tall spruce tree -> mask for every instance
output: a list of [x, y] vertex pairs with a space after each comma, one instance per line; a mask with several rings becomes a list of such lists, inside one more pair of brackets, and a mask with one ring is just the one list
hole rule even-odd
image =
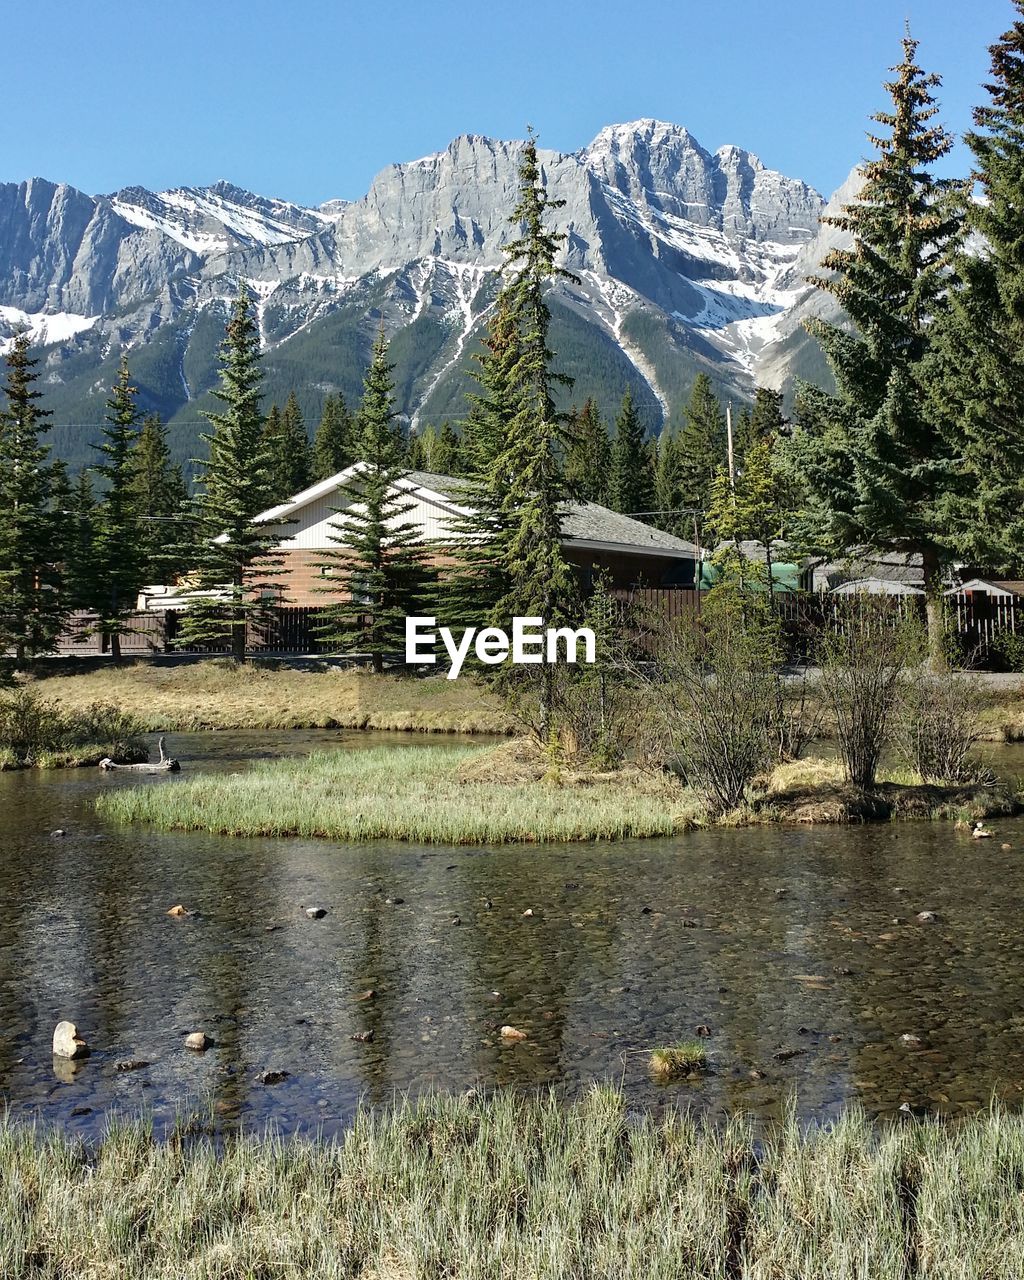
[[54, 509], [55, 487], [58, 496], [63, 489], [46, 445], [40, 439], [50, 412], [38, 406], [36, 360], [31, 357], [28, 335], [19, 332], [5, 357], [6, 371], [5, 402], [0, 411], [0, 649], [14, 648], [17, 664], [51, 650], [64, 625], [69, 608], [62, 565], [65, 532], [64, 513]]
[[608, 490], [609, 505], [616, 511], [634, 514], [652, 512], [655, 504], [655, 477], [646, 429], [636, 409], [631, 388], [626, 389], [616, 421], [615, 433], [611, 446], [611, 460]]
[[144, 584], [170, 583], [194, 563], [195, 543], [191, 505], [181, 466], [172, 462], [166, 428], [157, 414], [145, 416], [131, 456], [131, 500], [136, 522], [138, 543], [142, 554]]
[[96, 446], [102, 458], [94, 469], [106, 483], [93, 519], [95, 531], [93, 589], [90, 604], [97, 614], [97, 629], [109, 636], [111, 657], [116, 663], [121, 658], [121, 636], [132, 629], [129, 619], [136, 609], [139, 591], [145, 580], [146, 567], [133, 493], [134, 453], [140, 434], [139, 423], [142, 416], [137, 403], [138, 390], [132, 383], [126, 354], [122, 354], [117, 378], [107, 402], [107, 412], [100, 445]]
[[878, 155], [864, 166], [865, 183], [856, 202], [828, 221], [853, 237], [853, 248], [834, 250], [821, 265], [829, 274], [813, 281], [835, 296], [857, 328], [855, 332], [819, 319], [808, 324], [826, 356], [835, 379], [835, 394], [807, 386], [801, 389], [794, 446], [808, 486], [810, 526], [821, 549], [835, 553], [856, 547], [920, 557], [923, 568], [932, 663], [942, 664], [942, 574], [952, 546], [947, 506], [964, 481], [963, 447], [929, 403], [929, 371], [933, 323], [946, 304], [949, 262], [962, 236], [962, 218], [957, 209], [958, 184], [933, 177], [930, 167], [951, 150], [950, 136], [933, 120], [937, 113], [931, 92], [940, 78], [924, 73], [915, 61], [917, 44], [909, 35], [903, 41], [904, 57], [887, 86], [894, 107], [873, 117], [887, 132], [871, 139]]
[[[965, 448], [964, 468], [967, 484], [949, 502], [957, 552], [964, 559], [1019, 576], [1024, 570], [1024, 423], [1020, 409], [1024, 402], [1024, 22], [1019, 17], [992, 47], [988, 104], [974, 109], [975, 130], [964, 135], [975, 162], [974, 176], [983, 199], [964, 198], [964, 211], [968, 226], [982, 238], [982, 252], [962, 250], [955, 265], [960, 287], [949, 290], [949, 306], [939, 313], [930, 336], [933, 349], [931, 409], [947, 424], [947, 434], [962, 436]], [[1024, 2], [1016, 0], [1015, 11], [1024, 18]]]
[[501, 508], [511, 522], [502, 552], [510, 587], [498, 609], [503, 617], [538, 615], [550, 626], [570, 613], [576, 584], [562, 553], [562, 521], [567, 491], [562, 462], [567, 448], [567, 414], [555, 408], [555, 387], [571, 387], [573, 380], [553, 369], [555, 356], [549, 345], [551, 316], [545, 296], [546, 288], [558, 278], [577, 281], [568, 271], [556, 265], [557, 254], [566, 237], [545, 225], [549, 214], [566, 202], [550, 199], [542, 178], [535, 137], [530, 131], [519, 167], [519, 199], [508, 220], [521, 233], [503, 248], [508, 279], [503, 289], [515, 326], [515, 358], [511, 368], [509, 413], [502, 448], [494, 463], [494, 472], [505, 488]]
[[725, 416], [708, 374], [698, 373], [683, 413], [683, 425], [678, 438], [679, 504], [685, 508], [704, 509], [710, 500], [710, 487], [715, 476], [727, 463], [726, 431]]
[[214, 596], [194, 599], [183, 616], [180, 641], [186, 644], [221, 644], [227, 638], [232, 656], [241, 663], [245, 658], [248, 623], [268, 625], [271, 619], [268, 607], [279, 599], [279, 583], [274, 579], [282, 560], [272, 552], [281, 535], [280, 528], [254, 523], [254, 517], [273, 504], [271, 473], [272, 458], [264, 436], [260, 404], [262, 385], [259, 332], [244, 285], [232, 307], [220, 353], [220, 386], [213, 393], [225, 407], [224, 412], [205, 414], [214, 430], [202, 437], [210, 447], [208, 461], [200, 462], [199, 495], [195, 505], [197, 553], [197, 588]]
[[612, 450], [607, 426], [600, 412], [595, 397], [588, 397], [580, 410], [573, 410], [571, 414], [568, 449], [565, 466], [567, 487], [574, 498], [583, 501], [603, 503], [607, 500]]
[[[495, 479], [505, 486], [500, 508], [506, 527], [499, 531], [499, 553], [510, 585], [496, 612], [504, 622], [515, 616], [538, 616], [549, 627], [572, 616], [577, 593], [576, 580], [562, 553], [562, 525], [568, 493], [562, 464], [569, 442], [567, 432], [568, 415], [555, 407], [555, 388], [572, 386], [572, 379], [553, 370], [554, 356], [549, 340], [551, 316], [544, 293], [556, 279], [577, 280], [555, 261], [565, 235], [546, 226], [548, 215], [565, 204], [550, 198], [543, 181], [532, 129], [523, 150], [519, 171], [519, 199], [509, 218], [520, 234], [503, 248], [508, 279], [503, 289], [515, 326], [515, 358], [511, 368], [510, 411], [503, 447], [494, 464]], [[550, 732], [554, 689], [551, 665], [540, 666], [537, 729], [543, 740]]]
[[316, 482], [327, 479], [350, 466], [356, 459], [356, 446], [353, 416], [349, 411], [342, 394], [325, 398], [320, 422], [315, 433], [312, 450], [312, 480]]
[[416, 528], [402, 519], [414, 505], [404, 500], [396, 486], [406, 473], [403, 464], [405, 444], [397, 427], [387, 341], [382, 329], [374, 346], [372, 361], [366, 375], [358, 419], [361, 426], [360, 450], [362, 466], [339, 490], [346, 504], [337, 510], [343, 519], [331, 522], [335, 531], [327, 535], [340, 550], [326, 552], [317, 566], [326, 575], [322, 592], [345, 597], [321, 610], [318, 633], [330, 643], [368, 654], [375, 674], [383, 672], [386, 655], [403, 650], [406, 617], [421, 614], [430, 586], [426, 549]]

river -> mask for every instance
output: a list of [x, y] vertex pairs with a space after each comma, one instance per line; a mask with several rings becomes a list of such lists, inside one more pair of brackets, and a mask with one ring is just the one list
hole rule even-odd
[[[694, 1106], [717, 1117], [738, 1110], [773, 1119], [792, 1101], [804, 1117], [825, 1119], [853, 1102], [881, 1115], [907, 1104], [942, 1115], [983, 1108], [994, 1094], [1014, 1105], [1024, 1096], [1024, 819], [997, 821], [998, 839], [977, 842], [946, 824], [723, 829], [617, 844], [483, 848], [240, 839], [111, 827], [92, 810], [97, 793], [135, 780], [91, 770], [0, 774], [0, 1093], [13, 1115], [34, 1116], [94, 1137], [111, 1111], [149, 1111], [160, 1127], [179, 1111], [200, 1104], [220, 1126], [335, 1132], [346, 1125], [359, 1101], [384, 1105], [405, 1090], [554, 1086], [569, 1097], [597, 1082], [622, 1084], [633, 1106]], [[174, 735], [168, 742], [188, 773], [245, 768], [250, 759], [379, 742], [428, 744], [425, 736], [321, 732]], [[646, 1071], [650, 1049], [693, 1037], [702, 1029], [711, 1069], [698, 1080], [658, 1084]], [[63, 1017], [75, 1021], [93, 1053], [79, 1064], [55, 1061], [49, 1052], [53, 1027]], [[1024, 773], [1024, 748], [996, 752], [1002, 771]], [[203, 1029], [215, 1042], [202, 1056], [184, 1049], [184, 1036]], [[498, 1034], [502, 1024], [527, 1032], [514, 1044]], [[196, 914], [179, 920], [165, 913], [179, 902]], [[916, 923], [920, 911], [935, 912], [937, 923]], [[314, 904], [327, 912], [316, 921], [304, 914]]]

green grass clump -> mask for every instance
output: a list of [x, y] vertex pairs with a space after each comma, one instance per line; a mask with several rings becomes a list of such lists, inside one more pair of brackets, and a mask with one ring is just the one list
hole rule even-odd
[[360, 1114], [338, 1142], [244, 1136], [215, 1141], [185, 1126], [163, 1143], [142, 1123], [117, 1123], [93, 1152], [68, 1137], [0, 1119], [0, 1275], [54, 1280], [68, 1275], [133, 1279], [272, 1276], [284, 1280], [424, 1280], [445, 1276], [490, 1280], [603, 1277], [625, 1280], [798, 1277], [802, 1280], [948, 1280], [1016, 1275], [1024, 1249], [1024, 1117], [996, 1111], [953, 1127], [930, 1122], [875, 1127], [856, 1111], [823, 1128], [802, 1129], [792, 1120], [760, 1137], [743, 1118], [719, 1126], [681, 1114], [629, 1116], [621, 1093], [602, 1087], [568, 1108], [552, 1096], [525, 1097], [510, 1090], [483, 1101], [440, 1095]]
[[434, 746], [319, 752], [307, 758], [257, 763], [244, 773], [173, 780], [170, 785], [124, 788], [100, 797], [97, 808], [105, 816], [121, 822], [146, 822], [165, 829], [199, 830], [243, 836], [296, 836], [348, 841], [380, 839], [461, 844], [615, 839], [672, 834], [684, 820], [679, 814], [680, 792], [653, 795], [638, 788], [633, 779], [613, 779], [587, 786], [543, 784], [533, 780], [499, 781], [459, 778], [459, 768], [481, 754], [481, 747]]
[[675, 1046], [657, 1049], [652, 1052], [649, 1064], [651, 1072], [660, 1078], [667, 1079], [705, 1070], [707, 1063], [707, 1052], [701, 1040], [687, 1040]]

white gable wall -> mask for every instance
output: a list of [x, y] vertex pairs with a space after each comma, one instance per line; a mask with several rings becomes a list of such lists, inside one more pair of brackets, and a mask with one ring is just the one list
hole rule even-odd
[[[344, 515], [339, 513], [339, 509], [351, 505], [349, 498], [337, 489], [303, 505], [295, 514], [293, 522], [280, 527], [281, 548], [286, 550], [317, 549], [337, 549], [337, 543], [331, 541], [330, 534], [337, 531], [337, 524], [344, 524]], [[409, 494], [403, 498], [403, 505], [408, 505], [410, 509], [388, 523], [395, 527], [410, 525], [416, 527], [424, 541], [442, 541], [450, 538], [452, 532], [450, 522], [457, 518], [451, 508], [422, 496]]]

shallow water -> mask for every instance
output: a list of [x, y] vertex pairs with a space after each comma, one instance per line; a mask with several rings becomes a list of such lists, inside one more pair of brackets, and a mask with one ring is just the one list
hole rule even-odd
[[[397, 1090], [553, 1085], [571, 1095], [600, 1080], [621, 1083], [635, 1106], [692, 1105], [717, 1116], [739, 1109], [774, 1118], [793, 1094], [803, 1115], [822, 1119], [852, 1101], [884, 1114], [907, 1102], [945, 1115], [978, 1109], [995, 1093], [1015, 1105], [1024, 1095], [1024, 819], [998, 822], [999, 839], [977, 843], [944, 823], [841, 828], [717, 830], [628, 843], [475, 849], [226, 838], [117, 828], [101, 821], [91, 807], [97, 792], [133, 779], [83, 770], [0, 775], [0, 1092], [15, 1115], [35, 1114], [85, 1134], [97, 1133], [109, 1109], [146, 1107], [160, 1120], [203, 1097], [226, 1125], [337, 1130], [360, 1100], [389, 1102]], [[376, 742], [429, 744], [429, 737], [326, 732], [175, 735], [168, 744], [189, 772], [245, 768], [249, 759]], [[699, 1081], [656, 1084], [645, 1068], [649, 1050], [693, 1035], [705, 1026], [711, 1071]], [[82, 1064], [55, 1063], [49, 1050], [53, 1027], [61, 1017], [74, 1020], [94, 1051]], [[216, 1044], [201, 1057], [182, 1048], [186, 1032], [207, 1030]], [[1024, 747], [995, 753], [1001, 771], [1024, 774]], [[496, 1030], [507, 1023], [528, 1033], [521, 1043], [504, 1043]], [[198, 912], [185, 920], [165, 916], [177, 902]], [[266, 1070], [289, 1072], [281, 1084], [260, 1083]], [[114, 1064], [132, 1058], [150, 1065], [120, 1073]], [[922, 1037], [922, 1048], [902, 1047], [904, 1032]], [[305, 918], [307, 904], [326, 908], [323, 920]], [[922, 909], [938, 914], [936, 925], [914, 922]], [[350, 1039], [371, 1030], [371, 1044]]]

